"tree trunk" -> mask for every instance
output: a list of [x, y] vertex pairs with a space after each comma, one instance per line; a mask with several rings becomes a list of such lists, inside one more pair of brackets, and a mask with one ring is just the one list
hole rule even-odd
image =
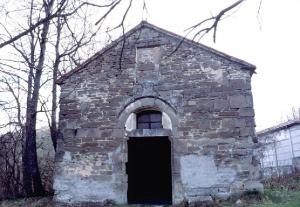
[[37, 115], [30, 113], [27, 119], [25, 136], [26, 138], [25, 143], [24, 162], [24, 189], [26, 193], [27, 196], [37, 196], [42, 195], [44, 194], [44, 190], [43, 188], [39, 170], [37, 158], [36, 143], [35, 117], [33, 117]]
[[57, 37], [55, 47], [55, 55], [56, 55], [54, 64], [53, 69], [52, 91], [52, 102], [51, 119], [51, 123], [50, 127], [51, 137], [54, 149], [56, 152], [57, 146], [57, 134], [58, 136], [57, 129], [57, 124], [56, 120], [57, 116], [56, 117], [57, 109], [57, 87], [56, 82], [58, 74], [59, 67], [60, 61], [59, 44], [60, 46], [61, 31], [62, 29], [61, 22], [60, 18], [57, 18], [57, 22], [56, 29]]
[[51, 120], [51, 125], [50, 127], [51, 137], [54, 149], [56, 152], [57, 144], [57, 124], [56, 120], [57, 106], [57, 88], [56, 84], [58, 68], [58, 62], [55, 62], [53, 70], [53, 75], [52, 92], [52, 103]]
[[[33, 78], [34, 80], [32, 94], [31, 98], [27, 99], [26, 123], [24, 159], [23, 161], [24, 185], [24, 189], [27, 196], [39, 196], [45, 193], [42, 183], [39, 169], [38, 165], [36, 143], [36, 122], [38, 101], [41, 84], [40, 84], [43, 71], [47, 41], [47, 37], [49, 29], [50, 21], [45, 21], [43, 24], [42, 31], [40, 39], [40, 52], [36, 68], [36, 72]], [[44, 11], [47, 17], [49, 16], [53, 5], [53, 0], [48, 2], [44, 1]]]
[[24, 165], [24, 189], [27, 196], [39, 196], [44, 194], [44, 190], [42, 184], [40, 173], [38, 165], [37, 155], [36, 140], [36, 124], [37, 108], [40, 86], [40, 79], [42, 74], [42, 70], [37, 70], [34, 79], [34, 83], [32, 97], [29, 103], [27, 103], [26, 123], [25, 138]]

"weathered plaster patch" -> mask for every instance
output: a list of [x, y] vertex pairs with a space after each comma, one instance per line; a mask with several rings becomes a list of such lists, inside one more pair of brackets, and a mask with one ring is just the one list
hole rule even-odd
[[231, 79], [249, 79], [251, 76], [249, 72], [250, 71], [236, 70], [228, 70], [228, 78]]
[[137, 48], [137, 52], [136, 59], [137, 57], [137, 62], [147, 63], [148, 62], [152, 63], [157, 64], [160, 62], [161, 53], [160, 51], [160, 47], [152, 47], [148, 48]]
[[232, 169], [228, 168], [219, 168], [216, 166], [212, 156], [190, 155], [181, 157], [180, 161], [181, 169], [181, 176], [182, 182], [185, 187], [192, 188], [207, 188], [217, 184], [230, 182], [234, 181], [236, 176], [236, 172]]
[[[124, 197], [118, 194], [114, 189], [113, 183], [109, 180], [104, 181], [104, 180], [83, 179], [78, 176], [73, 176], [66, 179], [63, 177], [56, 177], [54, 184], [54, 188], [56, 189], [56, 195], [55, 199], [61, 202], [71, 203], [86, 202], [102, 202], [109, 199], [116, 201], [118, 203], [124, 202]], [[70, 185], [73, 188], [69, 188]]]
[[[105, 163], [105, 162], [101, 156], [102, 155], [94, 154], [87, 154], [78, 156], [78, 154], [74, 156], [77, 158], [72, 158], [71, 153], [66, 151], [63, 157], [63, 161], [65, 166], [63, 169], [64, 174], [68, 176], [81, 176], [85, 178], [90, 176], [99, 174], [104, 171], [108, 171], [111, 170], [108, 165], [110, 163]], [[100, 166], [101, 166], [101, 171], [96, 168]]]
[[135, 113], [131, 113], [127, 119], [125, 123], [125, 127], [126, 131], [131, 131], [135, 129], [136, 129], [136, 115]]
[[63, 160], [64, 162], [68, 162], [72, 160], [71, 153], [67, 151], [64, 152]]
[[93, 172], [92, 166], [90, 166], [85, 163], [84, 165], [69, 165], [64, 168], [64, 172], [68, 175], [77, 175], [85, 177], [87, 177], [91, 175], [92, 175], [92, 170]]
[[223, 74], [224, 71], [220, 69], [216, 70], [217, 69], [213, 69], [208, 67], [209, 68], [203, 68], [202, 71], [209, 79], [216, 80], [218, 82], [222, 82], [223, 80], [224, 75]]
[[170, 117], [164, 112], [162, 114], [162, 124], [164, 129], [172, 129], [172, 125]]

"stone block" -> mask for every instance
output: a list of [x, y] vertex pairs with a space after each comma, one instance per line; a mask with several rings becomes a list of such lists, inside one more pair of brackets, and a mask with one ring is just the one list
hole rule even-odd
[[229, 99], [230, 107], [233, 108], [238, 108], [238, 109], [240, 108], [251, 107], [251, 105], [245, 95], [233, 95], [235, 96], [230, 96]]
[[86, 143], [82, 143], [81, 146], [83, 149], [86, 148], [91, 148], [98, 147], [98, 143], [96, 142], [88, 142]]
[[246, 137], [247, 136], [254, 136], [254, 128], [252, 127], [244, 127], [240, 129], [240, 136]]
[[219, 115], [219, 117], [238, 117], [239, 115], [238, 111], [222, 111], [218, 113]]
[[239, 110], [239, 115], [242, 117], [254, 117], [255, 113], [254, 115], [254, 111], [253, 108], [243, 108]]
[[223, 99], [215, 99], [213, 103], [214, 105], [213, 107], [215, 111], [225, 110], [229, 108], [229, 104], [227, 100]]
[[229, 128], [234, 128], [236, 127], [236, 123], [237, 123], [236, 119], [232, 118], [224, 118], [221, 120], [222, 126], [222, 128], [228, 129]]
[[255, 191], [261, 193], [265, 192], [264, 191], [264, 189], [263, 184], [256, 180], [248, 180], [250, 181], [246, 181], [244, 185], [244, 190], [247, 191]]
[[208, 195], [209, 196], [200, 196], [192, 197], [188, 198], [189, 207], [213, 207], [213, 201], [212, 197]]
[[232, 79], [229, 81], [230, 87], [231, 89], [236, 90], [247, 90], [251, 89], [251, 87], [250, 82], [245, 79]]
[[87, 137], [92, 138], [101, 138], [102, 136], [102, 130], [98, 128], [81, 128], [77, 129], [76, 137], [87, 138]]
[[217, 192], [214, 196], [219, 199], [224, 200], [228, 200], [230, 197], [230, 192]]

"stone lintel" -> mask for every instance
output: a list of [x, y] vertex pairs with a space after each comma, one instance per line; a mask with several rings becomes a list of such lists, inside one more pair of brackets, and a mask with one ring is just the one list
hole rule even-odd
[[128, 137], [162, 137], [171, 136], [171, 130], [169, 129], [137, 129], [133, 130], [128, 133]]

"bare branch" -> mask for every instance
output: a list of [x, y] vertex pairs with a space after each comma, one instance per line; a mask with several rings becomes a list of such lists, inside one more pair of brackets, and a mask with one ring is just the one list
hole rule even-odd
[[[231, 5], [223, 9], [215, 16], [205, 19], [202, 21], [192, 26], [187, 29], [188, 33], [192, 32], [190, 31], [198, 30], [194, 36], [193, 36], [192, 40], [195, 40], [196, 37], [200, 36], [200, 40], [203, 36], [211, 31], [213, 31], [213, 41], [216, 42], [216, 37], [218, 24], [222, 19], [223, 16], [228, 12], [232, 10], [247, 0], [238, 0]], [[208, 22], [212, 22], [213, 23], [209, 26], [201, 29], [201, 26]]]
[[112, 5], [106, 13], [94, 24], [97, 25], [103, 21], [113, 10], [122, 0], [117, 0], [119, 1], [114, 1]]
[[66, 13], [61, 13], [67, 1], [66, 0], [62, 0], [64, 1], [61, 1], [60, 5], [54, 13], [48, 15], [44, 18], [31, 25], [31, 26], [22, 32], [1, 43], [0, 44], [0, 48], [10, 44], [26, 35], [34, 30], [38, 27], [51, 20], [58, 17], [64, 17], [71, 16], [84, 6], [91, 6], [100, 8], [109, 7], [110, 7], [109, 11], [99, 20], [98, 20], [96, 24], [97, 24], [105, 18], [121, 1], [122, 0], [117, 1], [117, 3], [116, 4], [114, 0], [112, 3], [105, 5], [99, 5], [87, 2], [84, 2], [75, 8], [74, 9], [73, 11]]

